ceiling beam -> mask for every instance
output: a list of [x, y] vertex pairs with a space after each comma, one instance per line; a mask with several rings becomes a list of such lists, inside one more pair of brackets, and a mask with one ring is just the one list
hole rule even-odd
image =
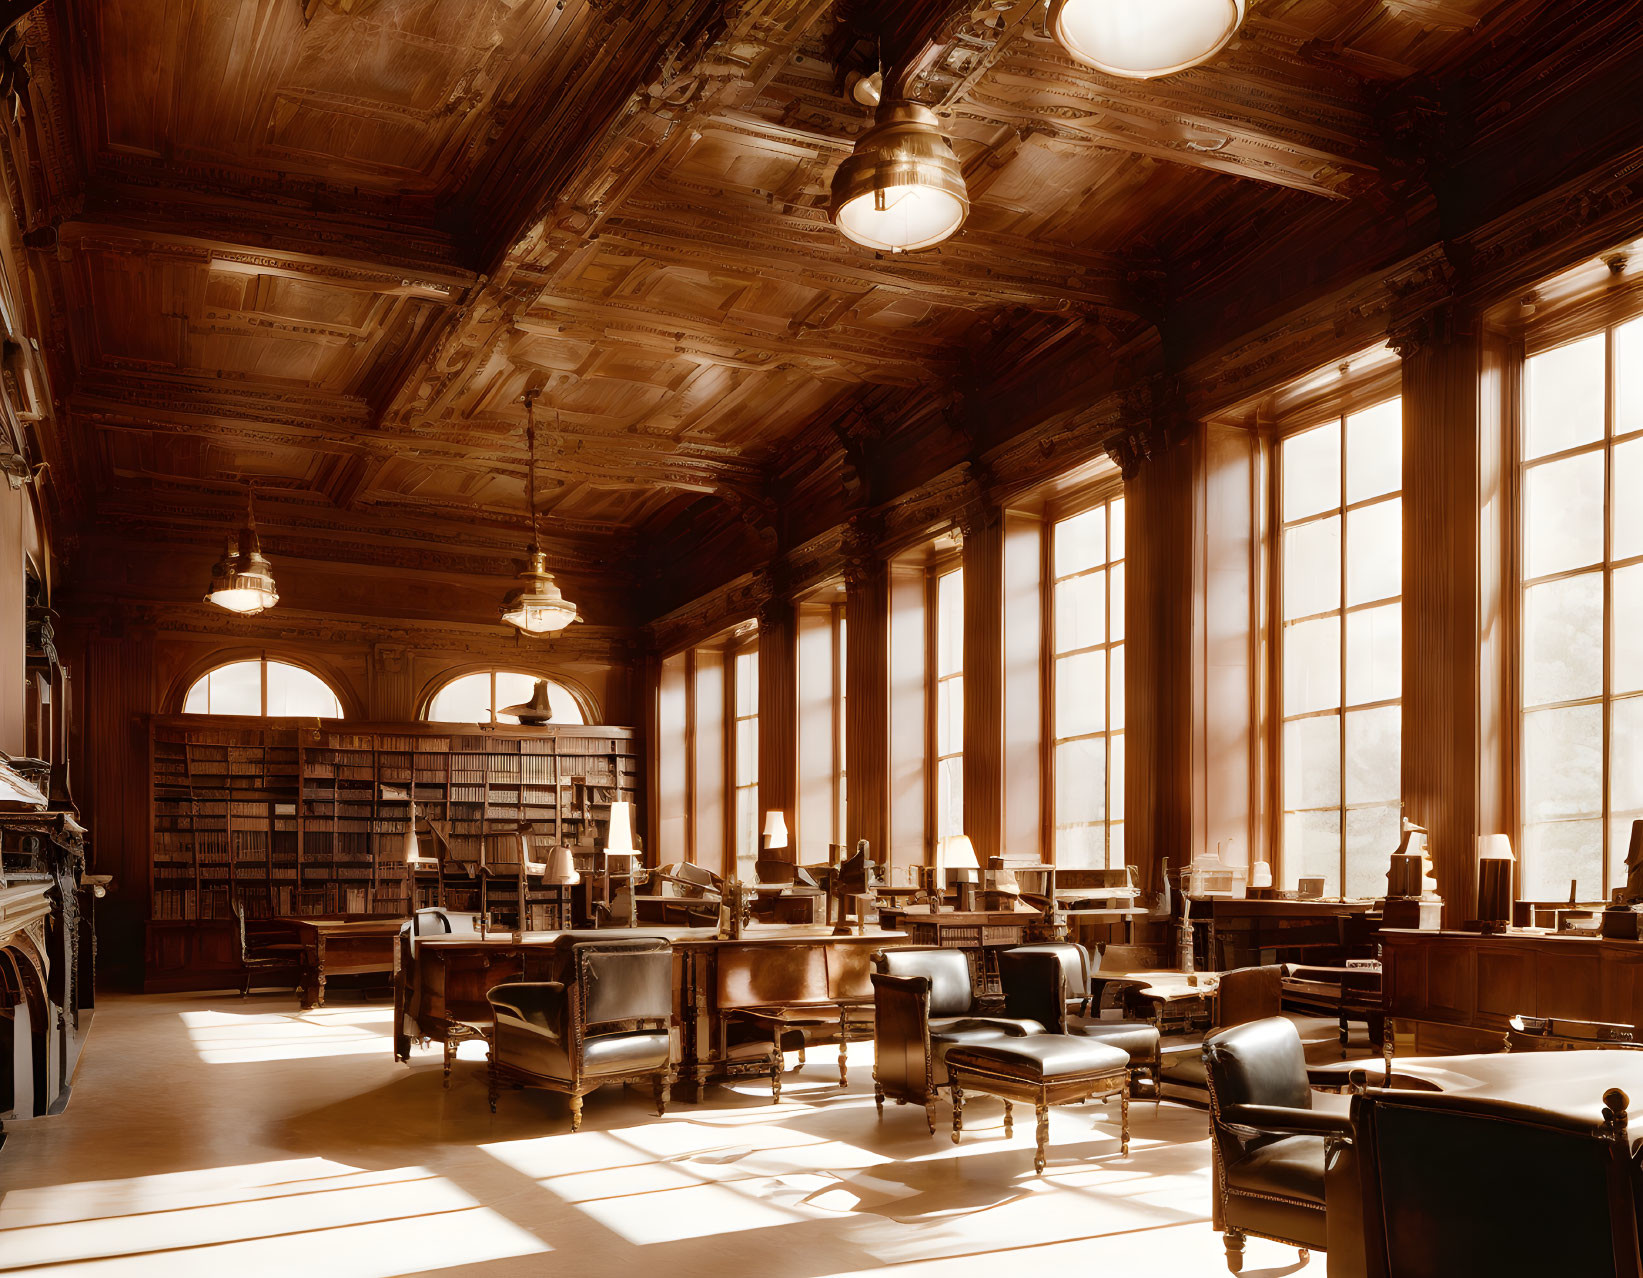
[[955, 121], [971, 120], [994, 127], [1005, 125], [1062, 144], [1138, 154], [1169, 163], [1218, 172], [1340, 200], [1369, 192], [1380, 184], [1383, 163], [1377, 129], [1366, 99], [1340, 100], [1274, 76], [1254, 78], [1232, 66], [1213, 65], [1182, 76], [1141, 83], [1105, 76], [1074, 60], [1050, 40], [1022, 38], [964, 95], [942, 105]]
[[726, 256], [748, 269], [811, 288], [853, 290], [877, 288], [963, 309], [992, 306], [1061, 311], [1110, 309], [1143, 316], [1152, 306], [1146, 286], [1150, 265], [1072, 250], [1062, 253], [1030, 239], [968, 228], [936, 249], [914, 254], [881, 254], [850, 244], [832, 225], [824, 210], [754, 204], [742, 208], [710, 191], [673, 180], [630, 200], [605, 223], [601, 239], [664, 260], [703, 267]]
[[[373, 461], [418, 460], [470, 475], [516, 474], [523, 480], [529, 465], [522, 415], [474, 414], [454, 428], [403, 430], [372, 425], [362, 401], [322, 395], [295, 395], [274, 388], [221, 390], [215, 384], [106, 373], [80, 379], [69, 405], [76, 418], [99, 427], [180, 436], [275, 452], [304, 451]], [[542, 451], [539, 474], [616, 490], [662, 487], [688, 492], [759, 491], [764, 476], [757, 466], [719, 450], [659, 435], [595, 429], [562, 412]]]
[[105, 156], [88, 182], [84, 210], [75, 220], [145, 234], [183, 235], [227, 247], [370, 262], [408, 272], [473, 277], [470, 248], [434, 221], [434, 209], [425, 213], [395, 205], [298, 194], [286, 183], [270, 187], [221, 184], [190, 177], [180, 166]]

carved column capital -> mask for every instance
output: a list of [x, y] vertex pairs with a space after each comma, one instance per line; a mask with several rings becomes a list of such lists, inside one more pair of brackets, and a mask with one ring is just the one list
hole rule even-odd
[[782, 574], [766, 568], [755, 575], [753, 587], [754, 614], [762, 630], [785, 624], [790, 615], [792, 606]]
[[885, 564], [879, 548], [882, 537], [882, 526], [879, 520], [865, 516], [856, 516], [846, 525], [842, 533], [840, 549], [843, 574], [846, 586], [851, 588], [870, 585], [883, 575]]
[[1445, 303], [1395, 322], [1388, 332], [1388, 345], [1403, 359], [1408, 360], [1432, 346], [1446, 344], [1473, 331], [1472, 318], [1453, 303]]

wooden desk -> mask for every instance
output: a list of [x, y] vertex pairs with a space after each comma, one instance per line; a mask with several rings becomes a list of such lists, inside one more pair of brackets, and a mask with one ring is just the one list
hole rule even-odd
[[1378, 901], [1193, 898], [1192, 918], [1208, 918], [1206, 957], [1209, 967], [1222, 971], [1281, 962], [1329, 965], [1342, 953], [1342, 917], [1364, 917], [1379, 912]]
[[[694, 1083], [696, 1096], [711, 1079], [733, 1075], [769, 1073], [768, 1049], [756, 1056], [738, 1056], [737, 1032], [725, 1014], [753, 1006], [871, 1003], [871, 954], [911, 943], [904, 934], [872, 928], [864, 935], [834, 936], [826, 926], [752, 924], [738, 941], [718, 940], [713, 929], [654, 925], [573, 933], [503, 933], [483, 939], [476, 936], [436, 936], [404, 941], [395, 948], [395, 1059], [408, 1060], [413, 1038], [444, 1042], [455, 1023], [490, 1019], [487, 991], [497, 985], [521, 979], [530, 963], [530, 979], [554, 979], [555, 946], [567, 934], [586, 940], [661, 937], [673, 944], [676, 1027], [680, 1080]], [[769, 962], [720, 971], [722, 954], [744, 957], [749, 948], [769, 950]], [[809, 988], [815, 955], [806, 951], [820, 951], [827, 989], [820, 992]]]
[[1125, 972], [1098, 970], [1092, 974], [1092, 1007], [1100, 1007], [1105, 984], [1117, 985], [1126, 1001], [1139, 1005], [1143, 1015], [1165, 1034], [1212, 1026], [1219, 982], [1219, 973], [1188, 973], [1176, 970]]
[[1643, 1026], [1643, 942], [1528, 933], [1483, 934], [1449, 931], [1382, 930], [1381, 936], [1386, 1017], [1385, 1054], [1441, 1054], [1499, 1049], [1510, 1017], [1516, 1014]]
[[328, 977], [344, 975], [377, 974], [389, 975], [394, 971], [396, 940], [405, 919], [397, 917], [351, 918], [291, 918], [276, 921], [295, 935], [302, 948], [299, 960], [302, 983], [302, 1007], [306, 1009], [324, 1005]]

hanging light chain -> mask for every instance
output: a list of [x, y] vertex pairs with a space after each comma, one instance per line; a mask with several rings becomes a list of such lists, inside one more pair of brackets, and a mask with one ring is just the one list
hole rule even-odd
[[525, 400], [527, 411], [527, 436], [529, 459], [527, 483], [528, 501], [530, 517], [532, 550], [539, 548], [537, 505], [535, 484], [537, 464], [536, 441], [536, 430], [534, 420], [534, 403], [539, 391], [531, 390], [526, 393]]

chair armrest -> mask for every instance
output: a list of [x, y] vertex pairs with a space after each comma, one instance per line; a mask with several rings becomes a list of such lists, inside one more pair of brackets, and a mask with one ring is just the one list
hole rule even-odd
[[1225, 1124], [1256, 1129], [1265, 1132], [1283, 1132], [1294, 1134], [1351, 1136], [1354, 1130], [1351, 1119], [1345, 1115], [1316, 1110], [1272, 1105], [1238, 1104], [1220, 1111], [1220, 1121]]
[[[496, 1014], [506, 1013], [532, 1031], [557, 1039], [565, 1039], [568, 1007], [567, 987], [561, 982], [516, 982], [497, 986], [487, 991], [487, 999]], [[499, 1024], [502, 1016], [496, 1015]]]

